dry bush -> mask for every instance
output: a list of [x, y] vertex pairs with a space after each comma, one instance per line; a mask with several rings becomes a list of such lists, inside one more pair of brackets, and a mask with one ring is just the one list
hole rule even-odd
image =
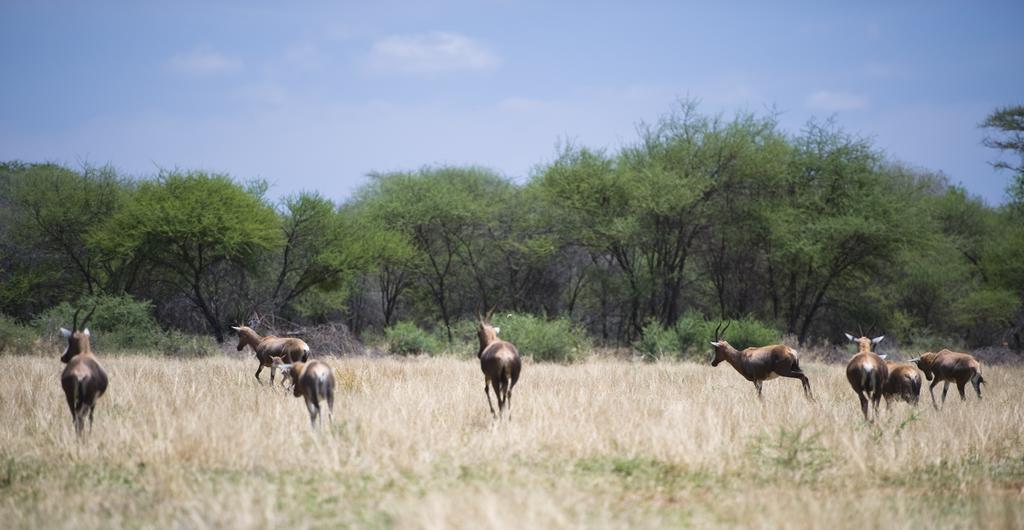
[[988, 367], [985, 401], [950, 399], [942, 412], [898, 404], [875, 425], [866, 424], [840, 365], [805, 364], [818, 402], [805, 402], [798, 380], [778, 379], [765, 384], [765, 403], [757, 402], [754, 387], [729, 368], [682, 363], [637, 363], [598, 359], [570, 366], [533, 363], [525, 367], [512, 399], [512, 422], [493, 423], [485, 401], [482, 375], [476, 362], [447, 358], [330, 358], [338, 383], [334, 424], [322, 432], [312, 432], [302, 400], [253, 380], [248, 361], [228, 358], [177, 360], [134, 356], [101, 358], [110, 376], [110, 391], [100, 400], [94, 432], [80, 444], [75, 438], [58, 381], [59, 364], [55, 358], [10, 357], [0, 395], [0, 528], [208, 527], [497, 528], [749, 527], [916, 528], [1020, 527], [1024, 519], [1024, 409], [1020, 398], [1024, 369], [1012, 366]]

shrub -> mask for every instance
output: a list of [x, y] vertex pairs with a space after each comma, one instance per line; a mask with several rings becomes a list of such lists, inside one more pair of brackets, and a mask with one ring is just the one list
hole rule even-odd
[[[683, 316], [676, 324], [675, 331], [682, 358], [695, 358], [708, 353], [711, 349], [710, 342], [715, 340], [714, 333], [718, 322], [706, 321], [700, 313], [691, 312]], [[772, 326], [750, 317], [745, 317], [738, 320], [729, 320], [722, 323], [722, 327], [727, 328], [721, 338], [727, 341], [734, 347], [740, 350], [745, 348], [763, 346], [780, 342], [782, 334]]]
[[659, 360], [668, 356], [677, 357], [682, 351], [680, 337], [676, 330], [663, 328], [659, 322], [652, 320], [643, 327], [640, 338], [632, 346], [647, 360]]
[[710, 347], [709, 341], [714, 340], [713, 329], [700, 313], [688, 312], [676, 323], [675, 330], [680, 353], [682, 358], [691, 358], [707, 352]]
[[[153, 318], [151, 302], [139, 301], [127, 296], [113, 296], [101, 295], [85, 297], [77, 306], [84, 308], [79, 316], [81, 320], [94, 306], [95, 309], [88, 325], [93, 334], [91, 342], [97, 351], [132, 350], [151, 350], [158, 347], [165, 334]], [[45, 311], [33, 320], [33, 325], [43, 336], [52, 340], [58, 340], [60, 327], [71, 328], [75, 310], [69, 303], [64, 302]]]
[[538, 361], [571, 362], [580, 358], [591, 347], [583, 329], [564, 317], [549, 320], [526, 314], [506, 314], [493, 317], [493, 324], [501, 328], [500, 337], [514, 344], [522, 355], [529, 356]]
[[174, 330], [169, 330], [162, 333], [155, 347], [156, 352], [172, 356], [191, 357], [202, 357], [215, 355], [221, 352], [212, 336], [206, 335], [197, 335], [184, 333]]
[[[731, 321], [731, 324], [724, 334], [723, 338], [736, 348], [740, 350], [750, 347], [757, 347], [772, 344], [779, 343], [782, 335], [778, 330], [769, 325], [749, 317], [744, 317], [743, 319]], [[707, 340], [713, 340], [712, 336]]]
[[39, 336], [37, 331], [31, 327], [20, 324], [10, 317], [0, 314], [0, 353], [15, 353], [20, 354], [31, 353], [36, 349]]
[[427, 353], [437, 353], [443, 350], [442, 343], [430, 333], [417, 327], [413, 322], [398, 322], [385, 330], [385, 341], [387, 349], [391, 354], [406, 355], [411, 355]]

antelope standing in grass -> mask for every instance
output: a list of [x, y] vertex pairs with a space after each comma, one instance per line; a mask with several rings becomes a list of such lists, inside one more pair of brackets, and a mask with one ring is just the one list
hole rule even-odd
[[858, 344], [858, 353], [853, 356], [847, 366], [846, 371], [847, 379], [860, 401], [865, 420], [871, 421], [868, 409], [868, 402], [870, 397], [877, 419], [879, 412], [879, 404], [884, 392], [883, 388], [887, 380], [888, 374], [888, 368], [884, 360], [878, 355], [872, 351], [872, 347], [880, 342], [885, 336], [880, 336], [873, 339], [865, 337], [855, 338], [849, 334], [845, 334], [848, 339]]
[[883, 395], [886, 401], [887, 409], [891, 408], [891, 400], [900, 399], [915, 406], [919, 403], [919, 397], [921, 385], [921, 377], [919, 371], [913, 364], [901, 363], [886, 360], [888, 375], [883, 388]]
[[[239, 341], [236, 349], [241, 352], [247, 344], [251, 348], [260, 364], [255, 374], [256, 379], [261, 382], [260, 373], [264, 367], [272, 367], [272, 357], [279, 357], [285, 362], [290, 363], [299, 361], [303, 362], [307, 361], [310, 349], [306, 343], [300, 339], [294, 338], [270, 336], [262, 337], [251, 328], [247, 326], [231, 326], [238, 333]], [[275, 375], [275, 371], [271, 369], [270, 382], [273, 386]]]
[[292, 363], [285, 363], [283, 358], [274, 356], [272, 360], [272, 369], [281, 371], [282, 377], [291, 379], [293, 393], [295, 397], [303, 397], [309, 413], [312, 428], [316, 429], [318, 418], [323, 423], [320, 403], [321, 399], [327, 401], [329, 419], [333, 423], [333, 409], [335, 382], [332, 370], [326, 363], [316, 360], [305, 362], [299, 361]]
[[762, 385], [764, 381], [780, 377], [796, 378], [800, 380], [806, 397], [810, 401], [814, 401], [809, 380], [799, 367], [799, 354], [796, 350], [782, 344], [777, 344], [754, 348], [747, 348], [741, 351], [737, 350], [724, 340], [720, 340], [719, 335], [725, 331], [716, 328], [715, 333], [716, 341], [710, 342], [714, 349], [714, 357], [711, 363], [712, 367], [717, 367], [722, 361], [726, 361], [747, 380], [753, 382], [759, 399], [763, 400], [762, 391]]
[[[494, 310], [493, 307], [485, 316], [481, 316], [478, 309], [477, 313], [478, 323], [478, 337], [480, 345], [478, 356], [485, 379], [485, 393], [493, 418], [498, 419], [508, 408], [508, 417], [511, 421], [511, 400], [512, 390], [518, 380], [521, 369], [521, 360], [518, 350], [513, 344], [499, 339], [498, 335], [500, 328], [492, 326], [490, 319]], [[496, 415], [490, 396], [489, 387], [493, 387], [498, 401], [499, 409]]]
[[980, 385], [986, 382], [982, 376], [980, 363], [971, 355], [943, 349], [937, 353], [927, 352], [918, 357], [911, 360], [924, 372], [926, 377], [931, 383], [929, 388], [934, 408], [938, 410], [933, 389], [940, 381], [944, 383], [942, 394], [942, 403], [944, 404], [950, 382], [955, 382], [962, 400], [966, 400], [964, 388], [967, 382], [971, 382], [979, 399], [982, 399]]
[[60, 360], [67, 365], [61, 374], [61, 385], [64, 391], [77, 435], [82, 436], [85, 417], [88, 416], [90, 434], [92, 430], [93, 416], [96, 402], [106, 391], [109, 379], [91, 350], [89, 329], [85, 327], [95, 308], [95, 306], [81, 323], [82, 329], [78, 330], [78, 315], [80, 310], [74, 313], [72, 330], [60, 328], [62, 336], [67, 339], [68, 345]]

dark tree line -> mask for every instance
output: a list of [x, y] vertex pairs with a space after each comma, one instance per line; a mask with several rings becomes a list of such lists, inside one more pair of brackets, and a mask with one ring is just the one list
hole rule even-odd
[[[992, 208], [934, 173], [907, 168], [887, 159], [869, 141], [847, 134], [831, 123], [811, 123], [797, 135], [780, 131], [773, 118], [741, 113], [731, 119], [703, 115], [685, 103], [657, 123], [640, 126], [637, 141], [615, 152], [569, 145], [522, 184], [479, 167], [433, 167], [417, 171], [375, 174], [348, 202], [338, 205], [312, 191], [269, 202], [265, 184], [200, 172], [169, 172], [144, 180], [126, 178], [112, 169], [12, 162], [0, 164], [0, 312], [23, 321], [56, 304], [91, 294], [127, 295], [150, 301], [161, 325], [224, 339], [226, 327], [260, 312], [303, 323], [344, 321], [355, 331], [377, 330], [407, 320], [452, 334], [453, 325], [482, 307], [547, 316], [569, 316], [605, 344], [630, 344], [651, 321], [667, 328], [694, 311], [710, 319], [753, 317], [804, 340], [839, 337], [842, 330], [871, 325], [903, 339], [936, 334], [980, 344], [1008, 341], [1020, 349], [1019, 312], [1024, 291], [1024, 226], [1019, 166], [1001, 163], [1016, 173], [1006, 206]], [[983, 125], [1012, 135], [989, 137], [994, 147], [1019, 150], [1019, 130], [999, 129], [1017, 115], [1004, 108]]]

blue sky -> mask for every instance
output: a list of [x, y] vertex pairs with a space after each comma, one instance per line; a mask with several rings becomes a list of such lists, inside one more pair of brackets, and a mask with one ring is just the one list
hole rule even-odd
[[144, 176], [175, 168], [226, 172], [239, 179], [267, 178], [274, 197], [315, 189], [340, 202], [366, 181], [368, 172], [413, 169], [434, 164], [477, 164], [521, 181], [553, 157], [559, 140], [613, 150], [634, 140], [637, 122], [654, 120], [673, 109], [681, 98], [695, 98], [704, 114], [778, 111], [782, 128], [796, 134], [809, 119], [833, 117], [846, 131], [869, 138], [895, 161], [943, 173], [993, 204], [1002, 203], [1009, 175], [989, 166], [999, 154], [980, 145], [983, 132], [976, 127], [994, 107], [1024, 103], [1024, 2], [580, 2], [460, 1], [388, 2], [80, 2], [0, 1], [0, 160], [54, 161], [74, 166], [110, 164], [129, 175]]

